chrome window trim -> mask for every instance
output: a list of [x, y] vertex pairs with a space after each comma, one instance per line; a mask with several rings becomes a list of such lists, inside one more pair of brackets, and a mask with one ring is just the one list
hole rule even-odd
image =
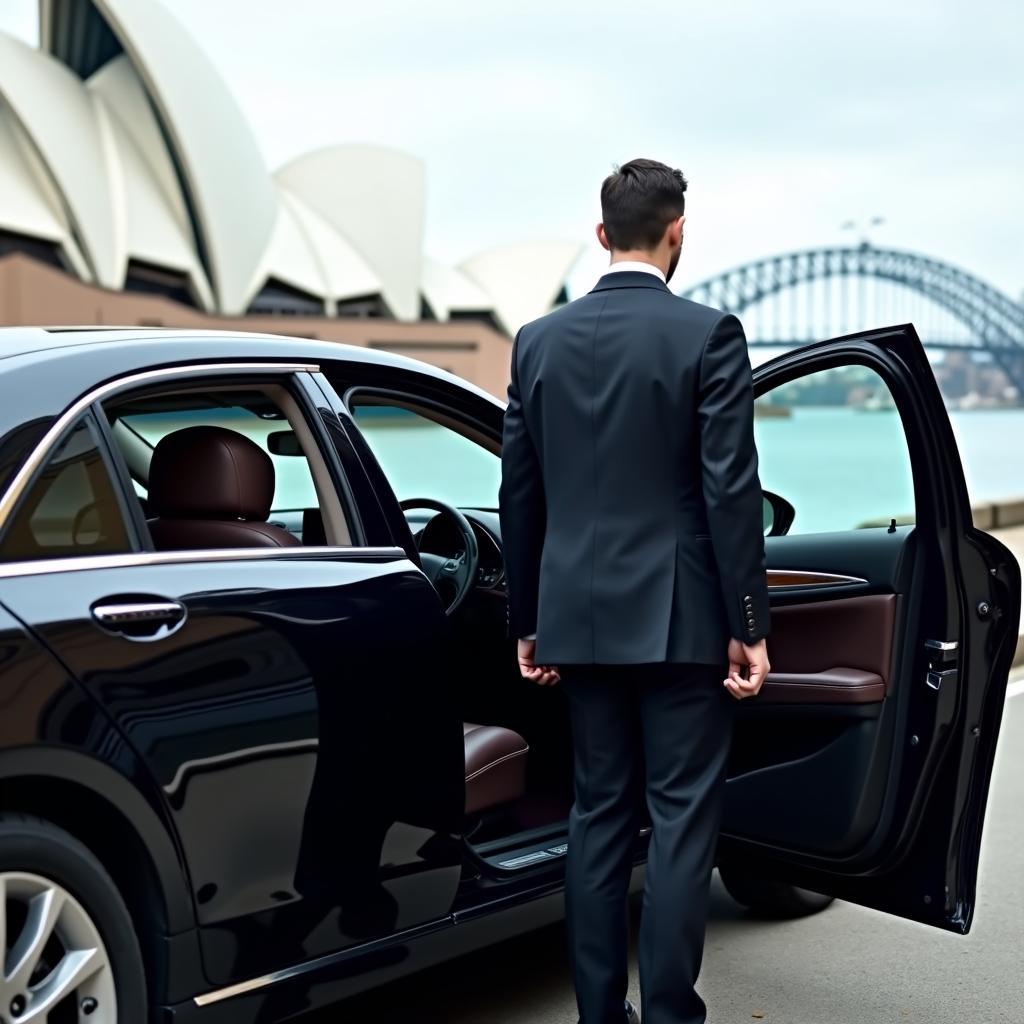
[[[870, 582], [863, 578], [841, 574], [804, 570], [769, 569], [765, 571], [769, 589], [801, 589], [812, 587], [866, 585]], [[797, 576], [805, 578], [798, 583], [773, 583], [773, 579], [783, 578]]]
[[225, 373], [292, 374], [303, 372], [319, 373], [318, 364], [299, 363], [236, 362], [223, 363], [193, 364], [142, 371], [110, 381], [94, 388], [71, 404], [54, 422], [17, 472], [0, 500], [0, 530], [3, 526], [30, 481], [68, 426], [94, 403], [128, 388], [166, 379]]
[[203, 549], [159, 552], [137, 552], [109, 555], [86, 555], [6, 563], [0, 563], [0, 579], [69, 572], [175, 564], [256, 560], [370, 561], [385, 563], [409, 559], [405, 549], [395, 546], [340, 547], [311, 546], [307, 547]]

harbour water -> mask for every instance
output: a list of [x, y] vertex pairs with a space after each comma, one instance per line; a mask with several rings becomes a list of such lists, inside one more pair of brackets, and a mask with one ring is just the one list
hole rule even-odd
[[[798, 509], [793, 531], [801, 533], [851, 529], [870, 521], [911, 516], [915, 510], [911, 470], [898, 414], [893, 410], [870, 410], [839, 406], [795, 406], [786, 415], [758, 417], [756, 426], [763, 486], [784, 496]], [[498, 459], [436, 425], [419, 420], [383, 417], [377, 422], [360, 422], [400, 497], [431, 496], [457, 504], [496, 507], [500, 468]], [[973, 503], [1024, 496], [1024, 408], [950, 412]]]
[[[913, 516], [914, 504], [912, 470], [900, 421], [895, 410], [866, 411], [860, 407], [793, 407], [785, 417], [758, 419], [755, 427], [761, 459], [762, 485], [790, 500], [798, 510], [793, 532], [815, 532], [851, 529], [868, 522]], [[1024, 495], [1024, 409], [952, 411], [950, 415], [972, 503], [982, 503]]]

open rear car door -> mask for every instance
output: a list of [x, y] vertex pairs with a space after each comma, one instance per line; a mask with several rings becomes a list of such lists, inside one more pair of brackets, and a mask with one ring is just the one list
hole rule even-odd
[[772, 672], [761, 694], [739, 708], [719, 860], [724, 872], [786, 882], [952, 931], [967, 932], [972, 919], [983, 819], [1020, 614], [1021, 574], [1013, 555], [998, 541], [975, 528], [953, 430], [925, 351], [911, 326], [868, 332], [800, 348], [755, 370], [762, 485], [775, 495], [775, 528], [765, 541], [774, 624], [768, 641]]

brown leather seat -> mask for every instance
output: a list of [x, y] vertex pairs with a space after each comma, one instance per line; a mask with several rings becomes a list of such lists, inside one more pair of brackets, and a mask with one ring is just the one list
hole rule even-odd
[[149, 465], [148, 500], [155, 518], [148, 523], [157, 550], [177, 550], [248, 547], [282, 547], [300, 545], [300, 541], [284, 529], [267, 523], [275, 488], [275, 470], [268, 454], [244, 434], [216, 426], [193, 426], [170, 433], [158, 442]]
[[484, 726], [465, 723], [464, 730], [466, 796], [465, 813], [472, 814], [516, 799], [524, 795], [526, 758], [529, 747], [525, 740], [512, 730], [496, 726]]

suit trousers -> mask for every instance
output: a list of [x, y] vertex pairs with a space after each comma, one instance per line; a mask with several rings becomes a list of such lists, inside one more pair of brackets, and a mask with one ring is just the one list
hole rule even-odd
[[566, 910], [570, 960], [582, 1024], [622, 1024], [628, 984], [628, 887], [645, 798], [651, 824], [638, 952], [643, 1024], [704, 1024], [707, 1008], [695, 989], [702, 958], [712, 870], [724, 796], [724, 781], [736, 702], [723, 687], [726, 665], [661, 664], [637, 666], [576, 665], [560, 667], [569, 705], [574, 747], [574, 804], [570, 814], [566, 874]]

